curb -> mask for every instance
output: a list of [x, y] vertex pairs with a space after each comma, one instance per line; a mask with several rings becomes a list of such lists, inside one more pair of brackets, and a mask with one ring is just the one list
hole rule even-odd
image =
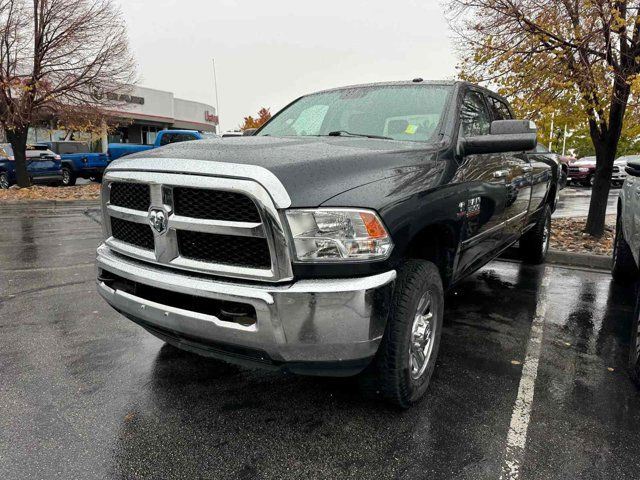
[[605, 270], [610, 270], [612, 266], [612, 259], [610, 256], [561, 251], [557, 250], [549, 250], [547, 254], [546, 263], [571, 266]]
[[[547, 254], [545, 263], [547, 264], [571, 267], [592, 269], [597, 270], [610, 271], [612, 264], [612, 259], [610, 256], [582, 253], [559, 251], [550, 249]], [[506, 260], [520, 262], [520, 256], [517, 248], [510, 248], [498, 258]]]

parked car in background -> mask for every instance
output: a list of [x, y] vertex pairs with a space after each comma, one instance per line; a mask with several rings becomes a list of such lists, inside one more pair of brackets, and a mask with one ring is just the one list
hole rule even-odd
[[[56, 154], [43, 145], [27, 145], [26, 151], [27, 171], [32, 184], [61, 184], [63, 176], [60, 156]], [[4, 144], [0, 144], [0, 188], [4, 189], [8, 188], [16, 182], [15, 159], [12, 147], [9, 143]]]
[[558, 159], [561, 165], [562, 171], [563, 169], [564, 181], [564, 182], [565, 187], [568, 183], [569, 174], [568, 173], [569, 165], [576, 160], [576, 158], [572, 156], [562, 155], [558, 155]]
[[409, 407], [424, 395], [434, 370], [443, 326], [444, 292], [517, 242], [524, 260], [541, 264], [547, 254], [557, 187], [546, 154], [532, 160], [525, 154], [536, 147], [536, 124], [514, 118], [508, 102], [498, 94], [465, 82], [424, 82], [418, 79], [408, 82], [394, 82], [338, 88], [301, 97], [275, 115], [252, 136], [176, 145], [112, 162], [106, 170], [102, 188], [104, 243], [97, 249], [98, 291], [115, 309], [160, 338], [177, 347], [214, 358], [297, 373], [340, 376], [358, 375], [362, 389], [402, 407]]
[[178, 143], [186, 141], [199, 140], [203, 138], [202, 134], [194, 130], [163, 130], [158, 132], [155, 141], [153, 145], [149, 145], [122, 143], [110, 143], [108, 146], [108, 152], [109, 160], [111, 161], [124, 156], [139, 152], [149, 150], [174, 143]]
[[627, 178], [627, 174], [626, 169], [628, 162], [632, 162], [636, 163], [640, 162], [640, 155], [625, 155], [627, 156], [622, 156], [615, 160], [614, 163], [611, 182], [613, 186], [622, 186], [623, 182]]
[[63, 172], [62, 186], [71, 186], [75, 185], [77, 178], [90, 179], [96, 181], [101, 181], [104, 170], [109, 163], [109, 156], [105, 153], [93, 153], [88, 143], [77, 141], [54, 141], [50, 142], [42, 142], [38, 145], [44, 145], [61, 157]]
[[[626, 172], [627, 176], [620, 191], [617, 206], [617, 212], [616, 231], [614, 243], [612, 269], [612, 276], [617, 283], [630, 284], [636, 282], [640, 279], [640, 198], [640, 158], [627, 160]], [[640, 386], [640, 297], [635, 308], [634, 319], [631, 335], [630, 367], [633, 378]]]
[[573, 184], [580, 184], [584, 186], [593, 186], [596, 164], [596, 156], [586, 156], [588, 157], [583, 157], [571, 163], [568, 168], [568, 183]]
[[228, 131], [220, 134], [220, 137], [223, 138], [238, 137], [245, 136], [243, 131]]

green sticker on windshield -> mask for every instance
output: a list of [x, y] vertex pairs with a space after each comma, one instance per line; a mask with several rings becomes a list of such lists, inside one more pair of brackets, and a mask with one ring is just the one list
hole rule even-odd
[[406, 129], [405, 132], [407, 134], [412, 135], [416, 133], [418, 126], [416, 125], [409, 124]]

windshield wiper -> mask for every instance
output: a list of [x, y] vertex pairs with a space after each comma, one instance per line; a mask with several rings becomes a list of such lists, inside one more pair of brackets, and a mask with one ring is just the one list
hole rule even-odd
[[352, 133], [345, 130], [340, 130], [336, 131], [328, 132], [328, 136], [340, 136], [344, 135], [349, 136], [362, 137], [378, 139], [382, 139], [393, 140], [393, 138], [384, 136], [366, 134]]

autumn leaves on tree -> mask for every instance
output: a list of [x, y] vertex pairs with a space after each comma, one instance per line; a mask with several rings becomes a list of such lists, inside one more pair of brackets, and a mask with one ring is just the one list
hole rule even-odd
[[16, 179], [19, 187], [30, 186], [26, 168], [25, 151], [29, 126], [55, 120], [78, 129], [92, 130], [101, 127], [108, 108], [118, 105], [116, 91], [121, 93], [133, 82], [135, 62], [129, 51], [127, 36], [121, 13], [111, 0], [0, 0], [0, 124], [13, 148], [16, 164]]
[[545, 119], [544, 125], [554, 114], [558, 127], [566, 125], [575, 130], [582, 130], [589, 135], [597, 157], [597, 166], [586, 231], [595, 236], [602, 236], [613, 164], [622, 133], [635, 138], [638, 134], [637, 109], [635, 103], [640, 86], [640, 0], [449, 0], [449, 20], [460, 39], [458, 46], [462, 60], [460, 67], [462, 78], [489, 84], [511, 99], [520, 116], [536, 120]]
[[258, 128], [268, 121], [271, 117], [270, 109], [262, 107], [258, 112], [257, 118], [250, 116], [244, 117], [244, 120], [240, 127], [241, 130], [253, 129]]

